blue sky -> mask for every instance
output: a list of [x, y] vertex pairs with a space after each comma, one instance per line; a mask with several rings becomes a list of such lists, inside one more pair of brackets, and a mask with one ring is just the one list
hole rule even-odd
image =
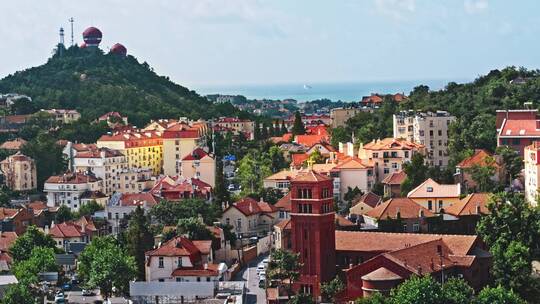
[[373, 81], [384, 80], [471, 79], [492, 69], [511, 65], [540, 68], [539, 17], [540, 1], [451, 0], [446, 1], [396, 0], [189, 0], [125, 0], [93, 1], [63, 0], [55, 1], [33, 0], [2, 0], [0, 4], [0, 35], [2, 42], [0, 49], [0, 77], [28, 67], [44, 63], [58, 39], [58, 27], [64, 26], [69, 37], [68, 17], [75, 17], [75, 42], [81, 42], [81, 33], [87, 26], [94, 25], [104, 32], [102, 48], [106, 49], [117, 42], [123, 43], [131, 54], [153, 66], [159, 74], [170, 76], [175, 81], [186, 86], [201, 85], [340, 82]]

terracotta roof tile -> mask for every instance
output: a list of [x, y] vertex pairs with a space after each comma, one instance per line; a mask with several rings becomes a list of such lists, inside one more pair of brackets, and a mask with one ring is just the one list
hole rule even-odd
[[330, 177], [321, 174], [316, 172], [313, 170], [308, 170], [306, 171], [300, 171], [298, 175], [292, 180], [295, 182], [316, 182], [332, 180]]
[[289, 192], [279, 200], [278, 201], [274, 206], [278, 209], [279, 209], [290, 212], [292, 210], [291, 203], [291, 193]]
[[182, 159], [183, 160], [199, 160], [207, 156], [210, 156], [201, 148], [196, 148], [196, 149]]
[[456, 167], [462, 168], [464, 169], [473, 167], [475, 165], [481, 166], [485, 166], [488, 164], [488, 160], [490, 157], [493, 161], [492, 165], [498, 168], [500, 166], [494, 159], [492, 154], [482, 149], [476, 149], [473, 155], [461, 161]]
[[354, 206], [361, 202], [373, 208], [375, 208], [381, 201], [381, 197], [374, 193], [370, 191], [355, 198], [352, 203], [352, 206]]
[[292, 164], [293, 166], [298, 167], [302, 166], [305, 161], [309, 158], [309, 155], [306, 153], [293, 153], [295, 154], [291, 154]]
[[373, 166], [366, 162], [356, 157], [352, 157], [349, 159], [344, 161], [339, 164], [334, 168], [335, 170], [344, 169], [368, 169], [373, 168]]
[[[478, 215], [478, 210], [480, 214], [490, 214], [489, 210], [487, 207], [491, 193], [474, 193], [468, 195], [456, 203], [444, 210], [448, 214], [456, 216], [473, 215]], [[476, 209], [479, 208], [479, 210]]]
[[396, 139], [392, 138], [387, 138], [380, 140], [374, 140], [371, 142], [364, 145], [363, 148], [367, 150], [419, 150], [426, 148], [422, 145], [417, 143], [411, 142], [401, 138]]
[[274, 226], [280, 228], [278, 229], [284, 230], [291, 229], [291, 224], [290, 219], [285, 219], [274, 225]]
[[17, 235], [15, 232], [0, 232], [0, 252], [7, 252], [13, 243], [14, 243], [18, 236]]
[[277, 211], [277, 208], [274, 206], [265, 202], [257, 201], [249, 197], [245, 197], [240, 200], [236, 202], [227, 209], [232, 208], [236, 208], [242, 213], [247, 216], [255, 214], [264, 213], [273, 213]]
[[437, 216], [427, 209], [421, 206], [409, 198], [392, 198], [365, 213], [364, 215], [372, 218], [379, 219], [383, 220], [388, 218], [395, 219], [397, 218], [397, 214], [399, 213], [401, 218], [405, 219], [412, 218], [419, 218], [422, 211], [424, 217], [432, 217]]
[[409, 192], [407, 196], [409, 198], [429, 198], [433, 197], [444, 198], [450, 198], [459, 197], [461, 193], [461, 188], [459, 184], [440, 184], [429, 178], [417, 187]]
[[383, 179], [381, 183], [383, 184], [394, 185], [401, 185], [405, 180], [407, 176], [407, 174], [402, 170], [399, 171], [390, 173]]
[[208, 263], [204, 265], [199, 265], [192, 267], [184, 267], [176, 268], [170, 275], [174, 277], [181, 276], [193, 276], [202, 277], [219, 276], [219, 264]]
[[19, 138], [17, 138], [17, 139], [5, 142], [0, 145], [0, 149], [13, 150], [20, 150], [22, 147], [27, 141], [23, 139]]
[[47, 179], [45, 183], [66, 184], [83, 184], [91, 182], [96, 182], [101, 179], [99, 179], [94, 176], [90, 174], [86, 174], [78, 172], [73, 173], [69, 172], [67, 174], [61, 175], [52, 176]]

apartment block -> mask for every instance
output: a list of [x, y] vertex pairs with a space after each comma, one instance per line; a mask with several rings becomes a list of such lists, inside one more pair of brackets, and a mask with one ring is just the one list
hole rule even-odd
[[4, 160], [0, 162], [0, 169], [4, 177], [5, 185], [9, 188], [16, 191], [26, 191], [36, 189], [37, 185], [37, 175], [35, 161], [31, 158], [19, 152], [8, 157]]

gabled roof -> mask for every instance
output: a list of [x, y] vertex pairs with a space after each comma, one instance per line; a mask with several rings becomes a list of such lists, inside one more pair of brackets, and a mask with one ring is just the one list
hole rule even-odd
[[207, 156], [210, 156], [201, 148], [196, 148], [196, 149], [182, 159], [182, 160], [187, 161], [195, 160], [199, 160]]
[[453, 215], [458, 217], [460, 216], [473, 215], [488, 214], [490, 213], [487, 207], [489, 201], [490, 193], [474, 193], [468, 195], [459, 201], [446, 209], [445, 208], [445, 213]]
[[227, 208], [224, 212], [231, 208], [235, 208], [239, 210], [243, 214], [247, 216], [263, 213], [273, 213], [277, 211], [277, 208], [274, 206], [265, 202], [255, 200], [249, 197], [244, 197]]
[[370, 191], [354, 199], [352, 203], [352, 206], [354, 206], [361, 202], [373, 208], [375, 208], [381, 201], [381, 197], [374, 193]]
[[[481, 149], [476, 149], [473, 155], [461, 161], [456, 167], [465, 169], [466, 168], [470, 168], [474, 166], [475, 165], [480, 166], [484, 166], [488, 165], [488, 160], [489, 158], [493, 158], [493, 155], [485, 150]], [[494, 161], [493, 160], [492, 166], [499, 167], [499, 164], [498, 164]]]
[[20, 150], [22, 147], [27, 141], [21, 138], [18, 138], [10, 141], [6, 141], [0, 145], [0, 149], [13, 150]]
[[383, 179], [381, 183], [383, 184], [394, 185], [400, 185], [404, 182], [407, 177], [407, 174], [402, 170], [399, 171], [390, 173]]
[[100, 148], [94, 147], [92, 147], [87, 150], [78, 152], [76, 153], [75, 158], [99, 158], [106, 157], [104, 158], [117, 157], [124, 156], [120, 151], [113, 149], [112, 149], [105, 147]]
[[461, 188], [459, 184], [440, 184], [433, 180], [434, 179], [429, 178], [421, 184], [414, 189], [409, 192], [407, 196], [409, 198], [430, 198], [434, 197], [441, 198], [455, 198], [460, 196], [461, 192]]
[[288, 180], [296, 176], [297, 172], [286, 169], [285, 169], [276, 173], [265, 178], [265, 180]]
[[1, 207], [0, 210], [0, 220], [8, 219], [14, 217], [19, 211], [19, 209]]
[[58, 175], [49, 177], [45, 182], [46, 183], [65, 184], [84, 184], [89, 183], [96, 182], [101, 179], [96, 178], [95, 176], [91, 174], [87, 174], [79, 172], [75, 172], [73, 173], [69, 172], [62, 175]]
[[167, 256], [172, 257], [185, 256], [189, 257], [192, 263], [199, 262], [201, 259], [201, 250], [195, 245], [193, 241], [181, 236], [178, 236], [164, 243], [159, 247], [155, 249], [146, 252], [145, 254], [147, 257], [158, 256]]
[[505, 119], [499, 131], [499, 137], [505, 137], [509, 138], [518, 137], [540, 137], [540, 120], [532, 119]]
[[338, 230], [335, 232], [336, 238], [336, 251], [343, 251], [379, 252], [380, 253], [398, 250], [435, 240], [442, 239], [446, 246], [452, 250], [453, 254], [458, 255], [468, 255], [480, 238], [475, 235], [455, 235], [408, 233], [371, 232], [353, 231], [342, 231]]
[[336, 213], [335, 216], [335, 220], [337, 225], [342, 227], [346, 227], [355, 226], [357, 225], [355, 224], [346, 218], [341, 215], [340, 215]]
[[296, 135], [295, 140], [296, 143], [301, 144], [307, 147], [310, 147], [317, 143], [320, 143], [328, 141], [329, 137], [328, 135], [310, 134], [308, 135]]
[[291, 154], [292, 164], [294, 167], [298, 167], [302, 166], [305, 161], [309, 158], [309, 155], [306, 153], [293, 153], [295, 154]]
[[350, 157], [350, 158], [340, 163], [336, 166], [335, 165], [334, 170], [347, 169], [366, 169], [373, 168], [373, 165], [371, 165], [364, 161], [356, 157]]
[[159, 202], [157, 198], [152, 194], [147, 192], [143, 192], [145, 193], [125, 193], [121, 194], [121, 196], [119, 200], [120, 205], [123, 206], [131, 206], [144, 205], [145, 202], [148, 207], [151, 207], [155, 205]]
[[15, 232], [0, 232], [0, 252], [7, 252], [13, 243], [14, 243], [18, 236], [17, 235]]
[[198, 265], [191, 267], [180, 267], [175, 269], [171, 274], [172, 277], [190, 276], [203, 277], [211, 277], [219, 275], [219, 264], [210, 263], [202, 265]]
[[387, 280], [390, 281], [403, 279], [402, 277], [395, 273], [384, 267], [381, 267], [361, 277], [362, 281], [383, 281]]
[[50, 228], [49, 233], [53, 238], [66, 238], [81, 237], [86, 235], [86, 232], [83, 232], [82, 226], [77, 223], [71, 221], [57, 224]]
[[420, 218], [422, 213], [424, 217], [432, 217], [437, 216], [427, 209], [421, 206], [409, 198], [392, 198], [372, 209], [365, 213], [365, 216], [381, 220], [384, 220], [388, 218], [394, 219], [398, 219], [398, 212], [401, 219], [416, 218]]
[[279, 209], [290, 212], [292, 210], [291, 203], [291, 194], [289, 191], [287, 194], [277, 201], [277, 202], [274, 206], [278, 209]]
[[291, 220], [289, 219], [285, 219], [274, 225], [276, 227], [283, 231], [284, 230], [291, 229]]

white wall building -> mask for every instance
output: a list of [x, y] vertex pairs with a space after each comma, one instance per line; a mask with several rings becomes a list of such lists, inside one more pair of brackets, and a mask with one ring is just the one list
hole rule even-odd
[[47, 205], [50, 207], [57, 207], [63, 205], [67, 206], [73, 211], [78, 211], [81, 206], [84, 202], [81, 198], [82, 194], [88, 191], [102, 191], [103, 185], [102, 180], [90, 174], [80, 173], [79, 172], [73, 173], [69, 172], [62, 175], [52, 176], [47, 179], [44, 184], [44, 192], [46, 193], [47, 201]]

